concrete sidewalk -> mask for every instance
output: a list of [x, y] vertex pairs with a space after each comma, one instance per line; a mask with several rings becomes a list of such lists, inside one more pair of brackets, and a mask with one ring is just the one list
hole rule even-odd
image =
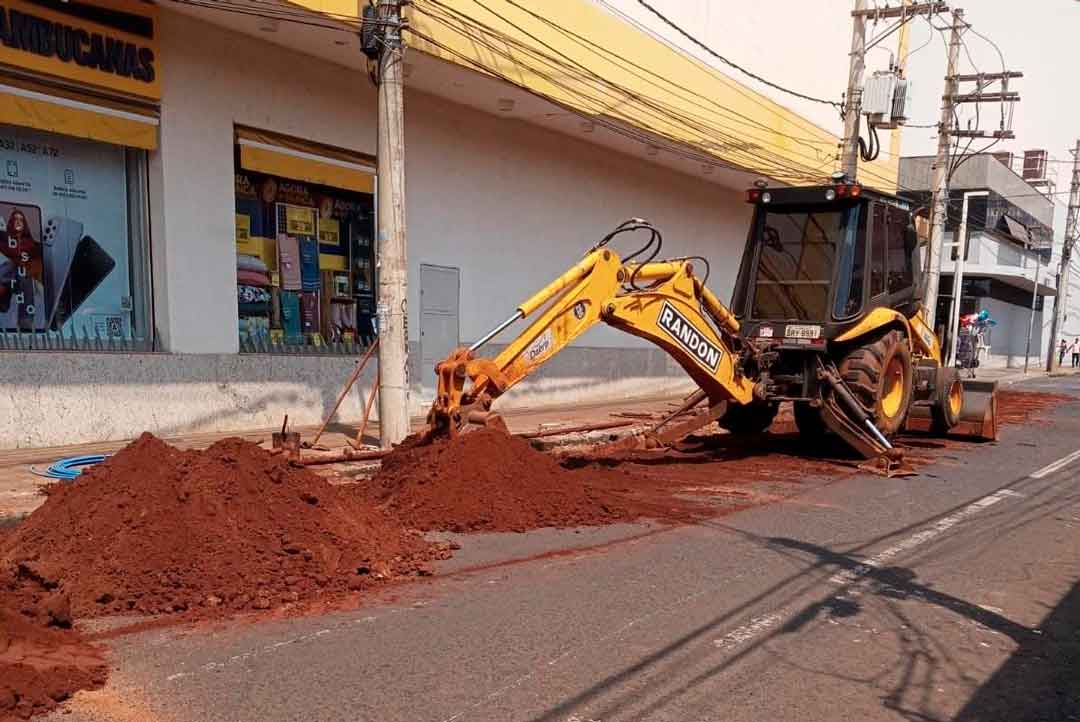
[[1065, 367], [1058, 368], [1051, 372], [1047, 372], [1040, 366], [1031, 366], [1025, 375], [1023, 368], [976, 368], [976, 380], [996, 381], [1001, 385], [1009, 385], [1023, 381], [1051, 377], [1062, 377], [1080, 374], [1080, 368], [1076, 369]]
[[[126, 446], [131, 439], [88, 444], [0, 451], [0, 527], [11, 524], [31, 512], [44, 501], [40, 488], [55, 481], [35, 475], [31, 468], [43, 471], [52, 463], [62, 458], [92, 454], [110, 454]], [[511, 432], [522, 433], [552, 428], [634, 419], [619, 414], [646, 416], [670, 411], [681, 396], [659, 396], [599, 404], [550, 407], [534, 411], [508, 411], [504, 415]], [[192, 434], [165, 438], [169, 443], [182, 448], [205, 448], [223, 438], [238, 437], [269, 446], [272, 433], [280, 428], [264, 428], [241, 432]], [[358, 427], [349, 423], [332, 422], [319, 440], [319, 447], [339, 448], [346, 446], [346, 437], [354, 438]], [[376, 422], [369, 424], [364, 441], [371, 444], [378, 443], [378, 426]], [[318, 430], [317, 426], [289, 428], [300, 433], [304, 441], [310, 441]], [[422, 428], [425, 422], [421, 416], [411, 420], [414, 431]]]

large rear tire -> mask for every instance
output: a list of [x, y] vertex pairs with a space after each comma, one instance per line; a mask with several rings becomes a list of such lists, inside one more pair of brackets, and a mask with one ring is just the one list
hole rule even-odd
[[908, 413], [912, 397], [913, 373], [910, 349], [907, 339], [900, 330], [890, 330], [847, 353], [839, 364], [840, 374], [857, 399], [870, 415], [879, 431], [887, 437], [894, 435], [902, 429]]
[[735, 402], [731, 402], [728, 409], [718, 420], [719, 425], [734, 434], [745, 435], [762, 433], [771, 425], [778, 411], [779, 403], [756, 400], [748, 404], [743, 405]]

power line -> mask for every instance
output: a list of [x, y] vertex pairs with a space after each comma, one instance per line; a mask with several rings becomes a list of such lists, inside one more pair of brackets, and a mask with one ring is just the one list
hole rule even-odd
[[664, 15], [645, 0], [638, 0], [638, 3], [667, 25], [706, 53], [732, 68], [768, 86], [798, 98], [822, 104], [830, 105], [838, 109], [842, 109], [842, 104], [834, 101], [814, 97], [790, 89], [768, 80], [723, 56], [690, 34]]
[[[435, 0], [413, 3], [417, 10], [518, 67], [528, 71], [570, 94], [604, 107], [623, 107], [629, 99], [642, 106], [648, 114], [665, 123], [675, 123], [701, 135], [700, 143], [707, 148], [720, 138], [729, 154], [739, 164], [733, 165], [705, 152], [705, 163], [759, 172], [767, 176], [814, 181], [823, 180], [828, 174], [815, 170], [833, 161], [819, 153], [814, 159], [790, 150], [788, 155], [806, 158], [807, 164], [793, 165], [791, 160], [759, 146], [745, 143], [745, 131], [712, 125], [702, 119], [674, 109], [662, 102], [619, 85], [550, 48], [546, 53], [456, 11]], [[520, 87], [521, 83], [507, 77], [493, 64], [465, 57], [437, 42], [433, 44], [468, 64]], [[589, 90], [610, 96], [607, 101], [583, 91], [582, 87], [566, 85], [566, 78], [589, 86]], [[566, 103], [535, 90], [525, 89], [564, 108]], [[597, 116], [586, 114], [575, 108], [567, 109], [597, 123]], [[531, 58], [553, 69], [554, 74], [527, 61]], [[411, 32], [422, 39], [433, 40], [422, 36], [415, 27]], [[639, 134], [638, 139], [645, 143], [656, 144]], [[654, 128], [650, 132], [665, 136], [664, 132]], [[679, 143], [683, 141], [668, 137], [672, 141]]]

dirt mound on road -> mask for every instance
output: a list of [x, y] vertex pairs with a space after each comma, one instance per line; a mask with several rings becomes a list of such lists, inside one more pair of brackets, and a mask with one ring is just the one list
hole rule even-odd
[[0, 722], [28, 719], [32, 715], [50, 710], [79, 690], [99, 687], [104, 683], [107, 671], [101, 651], [85, 642], [79, 633], [71, 629], [66, 596], [10, 571], [0, 574]]
[[266, 609], [313, 598], [328, 592], [361, 589], [379, 579], [429, 573], [426, 562], [446, 553], [416, 535], [405, 532], [397, 522], [312, 473], [241, 439], [225, 439], [202, 451], [183, 451], [146, 434], [105, 462], [87, 471], [76, 483], [51, 486], [47, 502], [0, 542], [0, 568], [33, 568], [39, 580], [68, 594], [75, 617], [122, 613], [186, 613], [190, 616], [211, 617], [248, 609]]
[[1041, 392], [1001, 390], [998, 394], [997, 402], [998, 406], [998, 424], [1023, 424], [1032, 421], [1044, 421], [1047, 412], [1058, 406], [1067, 402], [1076, 401], [1074, 397], [1061, 394]]
[[626, 470], [592, 466], [574, 469], [564, 468], [556, 458], [534, 449], [526, 440], [486, 428], [464, 434], [455, 440], [440, 440], [424, 446], [408, 441], [382, 460], [381, 470], [371, 479], [357, 486], [360, 495], [381, 505], [408, 526], [423, 530], [468, 531], [523, 531], [536, 528], [600, 525], [646, 518], [664, 521], [683, 521], [699, 518], [717, 509], [676, 496], [677, 485]]

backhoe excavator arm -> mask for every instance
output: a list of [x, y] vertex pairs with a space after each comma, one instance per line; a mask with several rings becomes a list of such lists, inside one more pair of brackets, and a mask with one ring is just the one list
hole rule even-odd
[[[741, 375], [732, 345], [740, 325], [723, 304], [693, 274], [692, 265], [687, 259], [625, 266], [617, 254], [606, 248], [597, 248], [553, 282], [520, 305], [510, 319], [469, 348], [460, 348], [436, 366], [438, 392], [428, 417], [430, 433], [454, 435], [466, 422], [486, 422], [492, 402], [549, 360], [591, 327], [600, 321], [652, 342], [666, 351], [690, 374], [712, 404], [731, 400], [746, 404], [753, 398], [753, 382]], [[476, 357], [473, 351], [511, 323], [535, 315], [535, 319], [495, 358]]]

